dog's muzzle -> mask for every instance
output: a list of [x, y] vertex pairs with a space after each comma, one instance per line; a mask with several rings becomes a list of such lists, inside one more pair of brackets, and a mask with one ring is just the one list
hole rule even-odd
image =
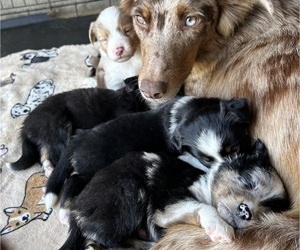
[[249, 208], [248, 205], [247, 205], [243, 203], [241, 203], [238, 207], [237, 212], [238, 212], [237, 214], [240, 219], [245, 220], [250, 220], [252, 216]]

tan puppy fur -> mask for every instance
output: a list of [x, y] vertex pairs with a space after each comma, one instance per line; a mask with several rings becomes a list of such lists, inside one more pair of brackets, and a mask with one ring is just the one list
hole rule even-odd
[[[260, 138], [267, 144], [273, 164], [285, 182], [293, 202], [293, 207], [291, 212], [266, 218], [263, 222], [244, 232], [238, 232], [236, 241], [230, 245], [230, 249], [299, 249], [299, 178], [300, 156], [300, 92], [299, 13], [299, 2], [295, 0], [219, 0], [198, 1], [190, 0], [140, 0], [121, 0], [121, 8], [133, 17], [135, 30], [141, 41], [142, 67], [139, 77], [139, 86], [145, 98], [157, 104], [173, 98], [183, 84], [187, 95], [228, 98], [249, 98], [253, 113], [252, 132], [253, 138]], [[171, 228], [159, 245], [163, 249], [226, 249], [227, 245], [221, 244], [213, 246], [199, 240], [204, 233], [198, 228], [196, 234], [188, 235], [187, 231], [193, 231], [194, 227], [188, 230], [188, 226], [182, 227], [181, 236], [175, 233], [181, 230], [179, 225], [174, 232]], [[282, 247], [285, 241], [289, 248]], [[182, 248], [177, 248], [178, 243]]]

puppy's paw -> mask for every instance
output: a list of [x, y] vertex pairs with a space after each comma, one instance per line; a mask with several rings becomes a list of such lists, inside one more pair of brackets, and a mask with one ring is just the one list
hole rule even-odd
[[49, 160], [45, 160], [44, 162], [43, 160], [42, 167], [45, 172], [45, 175], [48, 179], [51, 174], [54, 168], [52, 164]]
[[61, 224], [66, 225], [68, 228], [69, 226], [70, 210], [68, 209], [61, 208], [59, 211], [59, 217]]
[[45, 196], [44, 200], [45, 202], [46, 209], [50, 209], [54, 206], [58, 199], [58, 196], [56, 194], [52, 193], [47, 193]]
[[12, 167], [11, 163], [7, 162], [5, 164], [6, 169], [7, 168], [12, 169]]
[[203, 226], [207, 235], [211, 238], [212, 241], [217, 242], [228, 242], [228, 243], [234, 240], [235, 235], [233, 227], [226, 223], [223, 219], [219, 218], [212, 218], [206, 223]]
[[231, 242], [234, 238], [235, 236], [233, 227], [231, 226], [226, 222], [222, 219], [215, 208], [209, 205], [203, 204], [201, 204], [201, 206], [199, 210], [198, 209], [198, 214], [200, 221], [201, 226], [205, 229], [206, 233], [211, 239], [212, 241], [217, 242]]

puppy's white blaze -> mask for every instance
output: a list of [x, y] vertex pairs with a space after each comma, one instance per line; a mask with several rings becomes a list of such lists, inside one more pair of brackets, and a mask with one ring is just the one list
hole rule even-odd
[[216, 135], [214, 131], [212, 130], [206, 130], [201, 133], [201, 134], [196, 140], [196, 146], [198, 150], [207, 155], [212, 157], [220, 163], [224, 161], [224, 160], [220, 154], [220, 152], [222, 148], [222, 138]]
[[47, 193], [44, 199], [45, 203], [45, 205], [47, 210], [53, 207], [57, 201], [58, 200], [58, 196], [56, 194], [52, 193], [48, 193], [48, 195]]
[[206, 173], [210, 170], [205, 166], [196, 158], [187, 152], [183, 152], [185, 153], [179, 156], [178, 155], [178, 160], [179, 159], [189, 164], [195, 168], [199, 169], [205, 172]]
[[155, 223], [159, 226], [165, 228], [169, 227], [172, 224], [184, 220], [184, 217], [188, 215], [192, 215], [201, 207], [201, 203], [198, 202], [194, 200], [183, 200], [178, 202], [175, 204], [169, 205], [163, 210], [165, 211], [158, 211], [154, 214], [153, 218]]
[[179, 100], [175, 102], [171, 109], [170, 114], [171, 112], [170, 119], [170, 126], [169, 130], [170, 134], [173, 134], [178, 125], [178, 122], [176, 116], [178, 109], [182, 108], [184, 106], [190, 101], [196, 97], [189, 96], [185, 96], [179, 99]]

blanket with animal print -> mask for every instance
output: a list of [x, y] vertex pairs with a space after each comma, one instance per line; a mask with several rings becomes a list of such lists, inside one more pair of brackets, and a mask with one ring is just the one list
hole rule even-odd
[[14, 250], [41, 250], [49, 250], [58, 249], [66, 238], [68, 229], [59, 223], [58, 214], [58, 209], [46, 210], [43, 199], [43, 192], [47, 178], [38, 164], [26, 170], [16, 172], [6, 167], [6, 163], [15, 161], [21, 156], [21, 145], [19, 139], [19, 132], [23, 121], [30, 112], [45, 99], [52, 95], [77, 88], [96, 87], [96, 80], [90, 76], [92, 67], [89, 62], [89, 56], [97, 55], [96, 49], [90, 45], [70, 45], [62, 47], [39, 50], [27, 50], [0, 58], [1, 68], [0, 75], [1, 83], [0, 92], [1, 96], [0, 145], [0, 183], [1, 187], [0, 196], [0, 221], [1, 249]]

